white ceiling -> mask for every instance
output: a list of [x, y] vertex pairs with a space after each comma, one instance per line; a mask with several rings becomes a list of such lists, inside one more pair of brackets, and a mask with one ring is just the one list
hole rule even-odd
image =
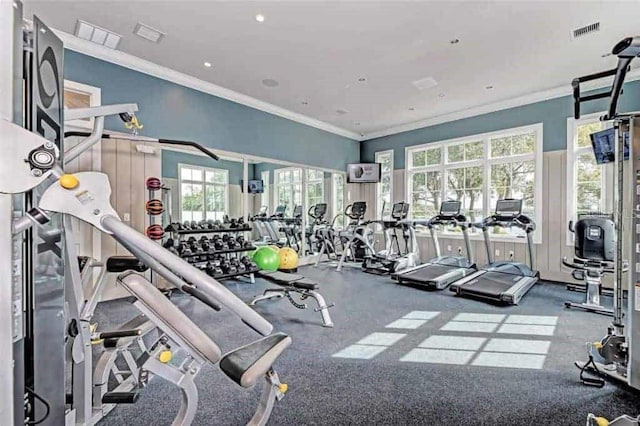
[[[614, 57], [601, 58], [623, 37], [640, 34], [640, 2], [593, 1], [427, 2], [299, 1], [295, 2], [139, 1], [83, 1], [25, 0], [25, 16], [36, 14], [52, 27], [70, 33], [74, 32], [77, 19], [82, 19], [123, 35], [119, 50], [277, 106], [358, 133], [369, 134], [401, 125], [562, 86], [569, 88], [571, 78], [615, 66]], [[166, 33], [166, 37], [157, 45], [131, 34], [138, 20]], [[597, 21], [601, 23], [599, 32], [574, 40], [570, 36], [571, 30]], [[432, 76], [439, 84], [421, 92], [413, 86], [412, 81]], [[280, 85], [269, 89], [260, 82], [264, 79], [276, 79]], [[267, 17], [263, 24], [255, 21], [257, 12]], [[205, 60], [214, 64], [211, 68], [203, 67]], [[347, 114], [338, 114], [335, 110], [347, 110]], [[459, 44], [449, 43], [457, 37]]]

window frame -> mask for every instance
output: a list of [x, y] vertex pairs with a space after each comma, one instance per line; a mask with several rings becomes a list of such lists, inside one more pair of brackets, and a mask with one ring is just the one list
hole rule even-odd
[[[304, 179], [303, 178], [304, 168], [292, 166], [288, 167], [279, 168], [274, 170], [274, 182], [273, 209], [277, 208], [280, 204], [279, 195], [279, 188], [281, 184], [280, 177], [280, 173], [300, 171], [300, 181], [294, 181], [292, 177], [291, 182], [286, 182], [286, 184], [291, 186], [299, 184], [301, 193], [300, 200], [301, 205], [305, 197], [306, 197], [305, 190], [303, 183]], [[295, 200], [295, 190], [293, 194], [294, 201], [294, 205], [286, 207], [292, 211], [286, 213], [292, 213], [296, 205]]]
[[271, 207], [270, 190], [270, 170], [265, 170], [261, 172], [261, 178], [263, 182], [263, 192], [264, 193], [260, 194], [261, 200], [261, 206], [267, 206], [267, 212], [269, 212]]
[[[543, 172], [543, 122], [479, 134], [409, 146], [405, 148], [405, 198], [412, 203], [413, 176], [415, 173], [436, 171], [440, 173], [441, 185], [440, 191], [441, 201], [446, 199], [447, 188], [446, 179], [447, 171], [453, 169], [483, 166], [483, 181], [482, 185], [483, 199], [482, 212], [486, 216], [493, 212], [493, 206], [489, 205], [491, 198], [491, 166], [498, 164], [505, 164], [529, 161], [534, 161], [535, 168], [534, 193], [534, 220], [537, 227], [534, 237], [534, 244], [541, 244], [542, 238], [543, 218], [542, 214]], [[491, 158], [490, 151], [490, 141], [499, 137], [506, 137], [519, 135], [528, 133], [535, 133], [535, 148], [533, 153], [519, 154], [495, 158]], [[483, 141], [483, 159], [447, 163], [448, 157], [448, 147], [479, 141]], [[413, 167], [413, 153], [440, 147], [441, 151], [440, 163], [433, 165], [427, 165], [425, 153], [425, 166]], [[526, 243], [526, 239], [515, 235], [500, 235], [492, 234], [491, 237], [494, 241]], [[481, 233], [471, 233], [469, 238], [479, 240], [483, 239]], [[458, 233], [448, 233], [445, 238], [463, 238]], [[413, 217], [413, 207], [409, 215]], [[418, 231], [423, 234], [427, 231]]]
[[[337, 224], [341, 227], [344, 226], [344, 218], [341, 214], [343, 213], [346, 206], [346, 175], [343, 173], [332, 172], [331, 176], [332, 194], [332, 202], [331, 206], [332, 212], [332, 217], [327, 218], [328, 221], [332, 221], [336, 216], [341, 215], [337, 220]], [[338, 210], [338, 201], [337, 196], [339, 192], [337, 188], [339, 187], [336, 183], [337, 178], [342, 178], [342, 208]]]
[[[324, 170], [318, 169], [310, 168], [305, 170], [306, 175], [305, 192], [304, 197], [306, 204], [307, 209], [316, 204], [316, 201], [312, 204], [309, 200], [309, 186], [312, 185], [321, 184], [322, 194], [322, 202], [326, 202], [326, 188], [324, 174]], [[310, 179], [310, 172], [321, 172], [321, 179]]]
[[[203, 188], [203, 207], [202, 212], [203, 220], [206, 220], [206, 190], [207, 186], [223, 186], [225, 191], [225, 201], [224, 214], [228, 214], [229, 208], [229, 194], [230, 190], [229, 177], [229, 170], [209, 167], [200, 166], [182, 163], [178, 163], [178, 179], [179, 213], [180, 222], [184, 221], [182, 214], [183, 211], [182, 206], [183, 197], [182, 190], [182, 183], [201, 184]], [[188, 168], [194, 170], [200, 170], [202, 173], [202, 181], [188, 180], [182, 180], [182, 168]], [[206, 182], [206, 172], [223, 172], [226, 182], [223, 184]]]
[[[577, 219], [576, 178], [577, 168], [576, 170], [578, 156], [588, 152], [593, 153], [592, 147], [577, 147], [578, 126], [601, 122], [600, 117], [605, 114], [605, 110], [591, 114], [582, 115], [580, 119], [576, 119], [573, 117], [567, 117], [567, 145], [566, 154], [567, 158], [566, 163], [566, 184], [567, 192], [571, 192], [571, 196], [567, 198], [565, 217], [565, 226], [568, 226], [569, 221], [575, 221]], [[611, 188], [614, 170], [612, 162], [608, 167], [603, 165], [603, 169], [601, 175], [601, 197], [600, 202], [605, 208], [600, 210], [608, 210], [613, 211], [614, 207], [614, 203], [613, 196], [615, 191]], [[566, 246], [574, 246], [574, 236], [572, 232], [567, 231], [566, 236]], [[609, 122], [603, 122], [603, 129], [609, 128], [613, 125]]]
[[[390, 150], [376, 151], [374, 157], [374, 163], [380, 163], [379, 158], [386, 155], [390, 155], [390, 161], [391, 167], [389, 172], [384, 172], [381, 168], [380, 182], [376, 183], [376, 218], [383, 218], [382, 204], [383, 206], [382, 191], [382, 181], [384, 176], [387, 175], [389, 176], [389, 185], [390, 191], [389, 202], [393, 204], [394, 196], [394, 184], [393, 180], [394, 168], [394, 149], [388, 149]], [[392, 206], [389, 206], [389, 211], [391, 211]]]

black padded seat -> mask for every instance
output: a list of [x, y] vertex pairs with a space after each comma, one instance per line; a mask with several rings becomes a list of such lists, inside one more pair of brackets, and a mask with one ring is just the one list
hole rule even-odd
[[289, 284], [292, 286], [298, 288], [309, 290], [317, 290], [319, 287], [318, 283], [315, 282], [307, 278], [304, 278], [300, 279]]
[[251, 388], [262, 377], [270, 370], [275, 361], [285, 348], [291, 344], [291, 338], [287, 335], [283, 333], [276, 333], [239, 348], [223, 356], [219, 364], [221, 370], [236, 383], [245, 388]]
[[134, 256], [112, 256], [107, 259], [106, 266], [107, 272], [114, 273], [119, 273], [124, 272], [130, 270], [138, 272], [144, 272], [149, 268], [145, 265]]
[[290, 286], [302, 289], [315, 290], [319, 288], [318, 283], [301, 275], [281, 272], [277, 271], [259, 271], [257, 275], [282, 286]]

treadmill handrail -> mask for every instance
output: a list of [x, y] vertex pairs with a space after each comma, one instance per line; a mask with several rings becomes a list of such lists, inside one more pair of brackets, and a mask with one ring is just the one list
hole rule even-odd
[[516, 227], [521, 229], [528, 233], [535, 231], [535, 224], [532, 219], [525, 215], [521, 214], [511, 217], [503, 217], [496, 215], [494, 215], [484, 218], [482, 222], [471, 223], [471, 226], [476, 228], [483, 229], [497, 226], [505, 228], [512, 227]]

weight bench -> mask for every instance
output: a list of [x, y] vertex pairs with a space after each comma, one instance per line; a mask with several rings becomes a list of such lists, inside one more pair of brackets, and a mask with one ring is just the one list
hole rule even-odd
[[281, 298], [286, 297], [291, 303], [295, 307], [299, 309], [307, 309], [307, 303], [299, 303], [294, 300], [291, 293], [295, 293], [299, 294], [300, 300], [303, 301], [310, 297], [314, 299], [318, 305], [313, 311], [321, 313], [323, 324], [326, 327], [333, 327], [333, 323], [330, 316], [328, 309], [336, 305], [333, 303], [327, 304], [323, 296], [318, 291], [319, 287], [318, 283], [300, 275], [280, 272], [276, 271], [258, 271], [257, 275], [282, 287], [279, 288], [272, 288], [265, 290], [263, 294], [254, 298], [248, 305], [255, 306], [258, 302], [275, 298]]
[[[284, 349], [290, 345], [292, 339], [283, 333], [276, 333], [234, 350], [223, 356], [218, 346], [194, 323], [142, 275], [130, 271], [118, 276], [118, 282], [136, 299], [134, 305], [155, 324], [160, 331], [160, 337], [136, 362], [140, 364], [140, 385], [145, 386], [148, 373], [159, 376], [179, 387], [182, 395], [182, 402], [178, 413], [172, 422], [174, 426], [186, 426], [192, 423], [197, 409], [198, 395], [194, 380], [201, 368], [207, 363], [215, 364], [220, 361], [219, 368], [234, 382], [245, 388], [253, 387], [260, 377], [265, 377], [266, 382], [257, 410], [247, 425], [264, 425], [268, 420], [275, 402], [283, 397], [287, 389], [286, 384], [281, 384], [276, 372], [272, 368], [273, 364]], [[170, 364], [173, 353], [182, 348], [186, 356], [179, 366]]]

